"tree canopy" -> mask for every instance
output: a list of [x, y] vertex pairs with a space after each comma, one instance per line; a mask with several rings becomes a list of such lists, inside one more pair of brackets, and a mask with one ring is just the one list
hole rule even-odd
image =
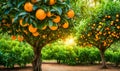
[[73, 26], [71, 22], [71, 18], [73, 18], [74, 14], [74, 12], [70, 6], [70, 1], [68, 0], [22, 0], [24, 1], [18, 0], [1, 0], [0, 5], [1, 5], [0, 14], [0, 26], [1, 30], [3, 33], [6, 32], [10, 34], [12, 39], [15, 39], [17, 34], [19, 42], [25, 39], [26, 40], [31, 44], [34, 45], [34, 41], [40, 39], [41, 42], [38, 44], [45, 44], [52, 40], [56, 39], [62, 36], [65, 37], [64, 31], [65, 32], [69, 32], [68, 27], [71, 28], [69, 27]]

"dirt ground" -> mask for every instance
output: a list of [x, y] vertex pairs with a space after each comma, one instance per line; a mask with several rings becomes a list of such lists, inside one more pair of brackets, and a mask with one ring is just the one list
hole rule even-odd
[[[115, 67], [112, 65], [108, 65], [109, 68], [107, 69], [100, 69], [101, 65], [84, 65], [74, 66], [70, 66], [62, 64], [50, 63], [43, 63], [42, 66], [42, 71], [120, 71], [120, 67]], [[22, 68], [16, 66], [14, 69], [7, 69], [1, 66], [0, 67], [0, 71], [32, 71], [32, 67], [31, 64], [28, 64], [26, 67]]]

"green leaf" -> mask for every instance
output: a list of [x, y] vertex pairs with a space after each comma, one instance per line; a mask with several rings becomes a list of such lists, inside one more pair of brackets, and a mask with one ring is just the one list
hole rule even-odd
[[17, 6], [17, 8], [21, 8], [19, 7], [26, 1], [21, 1]]
[[34, 20], [32, 23], [34, 27], [37, 27], [37, 24]]
[[63, 14], [62, 13], [62, 11], [61, 7], [57, 7], [53, 6], [53, 9], [56, 10], [59, 15]]
[[51, 20], [48, 21], [49, 23], [50, 28], [52, 25], [53, 27], [53, 22]]
[[18, 16], [19, 15], [15, 16], [13, 23], [17, 21], [18, 20]]
[[22, 12], [18, 15], [20, 16], [27, 15], [27, 12]]
[[34, 5], [33, 7], [33, 11], [34, 10], [38, 9], [38, 6]]

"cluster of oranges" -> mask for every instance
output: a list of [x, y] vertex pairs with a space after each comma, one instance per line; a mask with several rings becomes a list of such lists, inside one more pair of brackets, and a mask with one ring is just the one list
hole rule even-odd
[[[89, 24], [90, 27], [88, 27], [90, 28], [86, 27], [91, 30], [87, 31], [88, 32], [86, 33], [83, 33], [85, 32], [86, 32], [86, 30], [83, 32], [82, 36], [80, 38], [87, 42], [88, 41], [90, 40], [96, 42], [102, 43], [102, 47], [103, 45], [105, 47], [110, 46], [111, 42], [112, 44], [114, 40], [119, 39], [120, 39], [120, 23], [119, 25], [120, 21], [119, 22], [120, 18], [120, 14], [116, 14], [115, 16], [113, 15], [114, 16], [108, 15], [104, 16], [101, 20], [102, 21], [96, 22], [98, 23]], [[83, 45], [88, 45], [85, 43], [83, 43]], [[93, 38], [92, 40], [90, 39]]]
[[[61, 20], [61, 16], [60, 15], [56, 15], [52, 13], [50, 12], [52, 11], [47, 11], [47, 12], [43, 9], [39, 8], [41, 9], [37, 9], [35, 15], [38, 20], [42, 21], [46, 19], [46, 17], [51, 18], [52, 16], [56, 17], [52, 19], [52, 22], [57, 23], [59, 23]], [[24, 10], [27, 12], [32, 12], [33, 10], [34, 3], [37, 3], [39, 1], [37, 0], [31, 0], [31, 2], [26, 2], [24, 5]], [[74, 16], [74, 12], [71, 8], [66, 14], [68, 18], [73, 18]], [[64, 28], [68, 28], [69, 27], [69, 23], [67, 21], [61, 26]], [[58, 1], [55, 0], [49, 0], [49, 5], [53, 5]], [[52, 30], [57, 30], [58, 26], [50, 26], [49, 28]], [[60, 0], [62, 1], [64, 0]]]
[[17, 36], [13, 35], [11, 37], [12, 40], [16, 40], [17, 37], [18, 40], [19, 41], [23, 41], [24, 39], [24, 37], [20, 35], [19, 35], [16, 37]]
[[[36, 6], [38, 2], [38, 5], [40, 1], [41, 2], [40, 0], [32, 0], [25, 2], [23, 6], [24, 11], [26, 11], [28, 13], [32, 13], [33, 14], [34, 13], [35, 18], [39, 21], [44, 21], [50, 19], [53, 23], [54, 24], [58, 25], [56, 26], [52, 26], [46, 25], [44, 26], [40, 29], [36, 27], [35, 27], [31, 24], [26, 22], [26, 23], [23, 24], [23, 22], [26, 20], [22, 19], [19, 19], [19, 25], [24, 28], [25, 28], [22, 32], [26, 34], [30, 33], [29, 32], [35, 37], [40, 36], [39, 32], [37, 31], [42, 31], [46, 29], [48, 26], [49, 28], [49, 29], [54, 31], [58, 29], [60, 25], [62, 28], [66, 28], [65, 29], [69, 27], [70, 25], [68, 21], [66, 19], [63, 24], [62, 17], [62, 16], [57, 14], [53, 12], [52, 13], [50, 9], [48, 10], [44, 10], [44, 8], [40, 7], [39, 7], [36, 9], [34, 9], [34, 6]], [[65, 15], [66, 18], [69, 19], [73, 18], [75, 14], [73, 10], [72, 9], [68, 9], [68, 10]], [[57, 4], [57, 0], [48, 0], [47, 5], [48, 6], [52, 7], [53, 6], [56, 4]], [[13, 36], [10, 37], [14, 40], [15, 38], [16, 40], [16, 36], [13, 35]], [[19, 39], [18, 40], [21, 38], [22, 40], [25, 38], [18, 36]], [[64, 2], [64, 0], [61, 0], [61, 2]], [[14, 20], [13, 18], [12, 21]], [[62, 24], [61, 22], [62, 20]]]

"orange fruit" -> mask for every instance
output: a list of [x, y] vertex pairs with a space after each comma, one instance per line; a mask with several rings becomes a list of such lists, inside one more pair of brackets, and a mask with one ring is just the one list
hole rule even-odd
[[67, 13], [68, 18], [73, 18], [75, 14], [73, 10], [69, 10]]
[[90, 34], [87, 35], [90, 36]]
[[114, 21], [110, 21], [112, 22], [109, 24], [113, 25], [114, 23]]
[[35, 32], [31, 34], [36, 37], [40, 35], [39, 34], [38, 32]]
[[53, 16], [51, 12], [49, 10], [47, 13], [47, 17], [49, 17]]
[[11, 37], [12, 40], [15, 40], [16, 38], [15, 34], [14, 36], [13, 34]]
[[55, 19], [54, 17], [53, 22], [58, 23], [59, 23], [61, 19], [60, 16], [55, 16]]
[[119, 16], [119, 14], [116, 14], [117, 19]]
[[107, 44], [104, 40], [103, 45], [103, 46], [107, 46]]
[[66, 22], [61, 26], [64, 28], [68, 28], [69, 27], [69, 23], [67, 22]]
[[108, 33], [109, 34], [111, 34], [110, 30]]
[[107, 18], [111, 18], [111, 16], [107, 16]]
[[46, 35], [43, 35], [42, 38], [45, 39], [46, 37]]
[[25, 27], [26, 27], [30, 24], [27, 23], [23, 24], [23, 19], [20, 19], [19, 22], [20, 26]]
[[29, 2], [26, 2], [24, 6], [24, 10], [28, 12], [32, 12], [33, 10], [33, 4]]
[[23, 41], [24, 39], [24, 37], [19, 35], [18, 36], [18, 41]]
[[119, 19], [116, 19], [116, 22], [119, 22]]
[[99, 32], [100, 36], [102, 33], [103, 32]]
[[106, 30], [110, 30], [110, 28], [108, 27], [106, 28], [104, 29]]
[[98, 27], [99, 29], [103, 27], [101, 26], [100, 24]]
[[93, 26], [96, 26], [96, 24], [93, 24]]
[[42, 9], [38, 9], [36, 12], [36, 18], [40, 20], [44, 20], [46, 18], [46, 14], [44, 10]]
[[30, 24], [28, 28], [31, 33], [35, 33], [37, 30], [37, 28], [36, 28], [31, 25]]
[[120, 29], [120, 26], [117, 26], [117, 29]]
[[44, 30], [48, 27], [46, 26], [45, 26], [41, 29]]
[[49, 27], [50, 29], [54, 31], [58, 29], [58, 26], [53, 26]]
[[56, 2], [56, 0], [49, 0], [49, 5], [54, 5]]
[[39, 1], [37, 0], [31, 0], [32, 3], [37, 3]]

